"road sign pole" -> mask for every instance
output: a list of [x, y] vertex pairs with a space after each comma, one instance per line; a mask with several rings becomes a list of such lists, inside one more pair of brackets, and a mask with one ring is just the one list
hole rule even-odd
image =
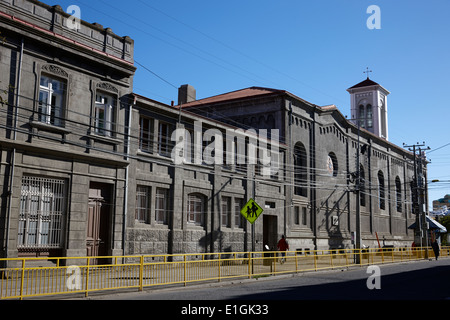
[[252, 234], [252, 252], [256, 251], [255, 250], [255, 224], [253, 223], [251, 224]]
[[255, 238], [255, 223], [259, 216], [262, 214], [263, 210], [253, 199], [250, 199], [241, 210], [240, 212], [247, 220], [251, 225], [251, 230], [252, 251], [253, 253], [256, 249]]
[[[252, 254], [251, 252], [252, 257], [253, 259], [254, 258], [253, 254], [255, 251], [255, 227], [254, 223], [255, 223], [254, 221], [251, 225], [252, 233]], [[254, 260], [252, 259], [252, 264], [251, 268], [252, 272], [252, 277], [254, 274]]]

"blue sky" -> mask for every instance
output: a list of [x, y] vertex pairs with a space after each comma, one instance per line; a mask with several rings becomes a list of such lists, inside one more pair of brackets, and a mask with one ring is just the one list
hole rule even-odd
[[[78, 5], [81, 10], [81, 18], [91, 23], [98, 22], [121, 36], [129, 35], [135, 42], [135, 60], [161, 77], [164, 81], [139, 66], [134, 81], [134, 92], [165, 103], [177, 100], [177, 87], [188, 83], [196, 88], [198, 99], [251, 86], [261, 86], [287, 90], [300, 97], [318, 105], [335, 104], [344, 115], [350, 115], [350, 100], [347, 88], [365, 79], [364, 70], [368, 67], [373, 71], [369, 76], [392, 93], [388, 96], [389, 140], [398, 145], [424, 142], [431, 148], [428, 180], [441, 179], [429, 186], [429, 200], [441, 198], [450, 191], [450, 146], [439, 148], [450, 143], [448, 112], [450, 107], [447, 98], [450, 87], [450, 16], [450, 0], [415, 1], [355, 0], [320, 0], [316, 1], [290, 0], [229, 0], [225, 1], [183, 0], [148, 1], [144, 0], [110, 1], [43, 0], [50, 5], [59, 4], [65, 11], [69, 5]], [[370, 30], [365, 23], [372, 16], [365, 11], [371, 4], [380, 7], [381, 29]]]

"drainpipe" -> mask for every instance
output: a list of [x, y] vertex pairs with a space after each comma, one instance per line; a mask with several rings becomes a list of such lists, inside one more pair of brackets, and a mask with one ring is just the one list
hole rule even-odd
[[[128, 193], [129, 175], [129, 163], [125, 169], [125, 176], [124, 201], [123, 220], [122, 243], [123, 255], [126, 255], [126, 250], [127, 220]], [[126, 160], [129, 161], [130, 157], [129, 158], [130, 150], [130, 146], [131, 140], [130, 142], [132, 118], [133, 105], [136, 105], [136, 97], [134, 97], [133, 103], [129, 105], [128, 112], [129, 110], [127, 129], [127, 141], [126, 156]]]
[[[15, 168], [15, 159], [16, 149], [14, 146], [13, 148], [10, 161], [10, 170], [9, 193], [9, 199], [7, 215], [6, 240], [5, 257], [8, 258], [9, 241], [10, 229], [11, 215], [12, 203], [13, 187]], [[17, 130], [16, 132], [17, 126], [18, 110], [20, 99], [20, 94], [21, 74], [23, 58], [24, 44], [24, 39], [22, 36], [21, 41], [20, 56], [18, 69], [17, 84], [16, 96], [15, 109], [14, 121], [13, 132], [13, 141], [16, 141], [17, 137]]]
[[[316, 106], [312, 112], [312, 121], [311, 123], [312, 127], [310, 133], [310, 178], [309, 180], [312, 186], [316, 185], [317, 178], [316, 173], [316, 138], [317, 122], [316, 118], [317, 116], [317, 111]], [[318, 212], [317, 211], [317, 192], [315, 187], [310, 190], [310, 195], [312, 211], [312, 219], [311, 223], [313, 231], [313, 237], [314, 249], [318, 251], [318, 243], [317, 216]]]
[[[290, 219], [292, 216], [292, 212], [294, 212], [294, 205], [293, 198], [294, 200], [295, 178], [295, 169], [294, 167], [293, 177], [291, 173], [290, 176], [292, 180], [290, 196], [290, 205], [287, 205], [285, 209], [284, 224], [284, 229], [283, 233], [287, 238], [287, 230], [288, 218], [290, 223]], [[292, 135], [292, 124], [293, 118], [292, 101], [289, 101], [289, 108], [288, 112], [289, 120], [288, 124], [289, 126], [289, 143], [288, 141], [289, 149], [289, 163], [295, 164], [294, 163], [294, 147]]]

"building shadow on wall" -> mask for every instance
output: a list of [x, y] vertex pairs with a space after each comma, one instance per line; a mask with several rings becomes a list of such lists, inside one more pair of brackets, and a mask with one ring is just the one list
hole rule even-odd
[[[226, 243], [227, 244], [223, 238], [223, 232], [216, 230], [215, 231], [208, 233], [204, 236], [199, 239], [198, 242], [199, 245], [205, 253], [209, 252], [214, 253], [212, 252], [223, 253], [232, 252], [232, 246], [230, 245], [226, 246]], [[222, 255], [221, 257], [223, 258], [227, 258], [226, 256]]]

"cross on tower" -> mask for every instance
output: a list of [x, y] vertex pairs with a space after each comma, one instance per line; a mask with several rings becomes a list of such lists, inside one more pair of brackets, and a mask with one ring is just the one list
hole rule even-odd
[[367, 74], [367, 79], [369, 79], [369, 73], [373, 72], [371, 71], [373, 70], [369, 70], [368, 66], [366, 69], [366, 71], [362, 72]]

